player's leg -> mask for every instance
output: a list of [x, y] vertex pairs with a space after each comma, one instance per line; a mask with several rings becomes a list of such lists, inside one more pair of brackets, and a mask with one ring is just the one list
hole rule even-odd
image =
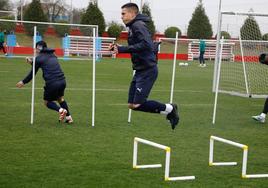
[[66, 115], [66, 119], [65, 122], [68, 123], [73, 123], [73, 120], [71, 116], [69, 108], [67, 102], [64, 98], [64, 92], [66, 87], [66, 83], [65, 80], [61, 80], [63, 81], [58, 81], [57, 84], [57, 92], [54, 94], [57, 96], [57, 100], [62, 109], [65, 109], [66, 110], [66, 114], [63, 110], [63, 112], [64, 113], [60, 114], [59, 119], [61, 121], [63, 121]]
[[263, 108], [263, 109], [262, 113], [260, 115], [252, 116], [253, 119], [259, 122], [264, 123], [265, 123], [265, 119], [268, 112], [268, 99], [267, 97]]
[[203, 66], [206, 66], [205, 61], [205, 57], [204, 59], [205, 50], [202, 54], [202, 58]]
[[2, 46], [3, 52], [6, 56], [7, 54], [6, 49], [4, 45], [4, 43]]
[[44, 100], [44, 103], [46, 107], [52, 110], [59, 112], [60, 108], [57, 104], [53, 101]]
[[70, 114], [69, 108], [67, 102], [64, 98], [64, 92], [66, 87], [66, 83], [65, 80], [61, 80], [63, 81], [58, 81], [57, 84], [57, 90], [55, 92], [56, 97], [57, 95], [57, 100], [60, 106], [65, 109], [67, 110], [67, 114], [65, 115], [69, 116]]
[[138, 111], [154, 113], [158, 113], [162, 114], [167, 115], [167, 119], [169, 120], [172, 125], [173, 130], [178, 123], [179, 119], [177, 110], [177, 106], [172, 104], [164, 104], [160, 102], [152, 100], [147, 100], [154, 83], [157, 78], [158, 72], [157, 67], [142, 72], [136, 72], [135, 77], [135, 86], [132, 85], [130, 92], [132, 92], [130, 96], [133, 96], [133, 92], [134, 93], [134, 97], [133, 97], [131, 102], [129, 99], [129, 108]]
[[54, 101], [58, 100], [59, 96], [58, 97], [59, 90], [58, 92], [59, 84], [58, 82], [54, 82], [54, 83], [46, 85], [44, 88], [44, 97], [45, 105], [50, 109], [57, 111], [59, 114], [60, 120], [62, 121], [65, 117], [67, 113], [67, 110], [58, 106]]
[[199, 66], [202, 66], [202, 52], [200, 50], [199, 59]]
[[51, 85], [47, 85], [45, 86], [44, 87], [44, 92], [43, 97], [45, 106], [50, 109], [55, 111], [59, 112], [60, 107], [54, 102], [56, 100], [54, 96], [53, 95], [54, 87]]
[[[61, 107], [61, 108], [66, 109], [67, 113], [66, 114], [66, 121], [64, 122], [69, 123], [73, 123], [73, 120], [71, 115], [69, 109], [67, 102], [63, 97], [64, 96], [62, 96], [57, 99], [59, 100], [57, 100]], [[61, 116], [60, 118], [62, 118]]]
[[4, 47], [2, 42], [0, 42], [0, 51], [1, 49], [4, 53], [4, 48], [2, 47]]

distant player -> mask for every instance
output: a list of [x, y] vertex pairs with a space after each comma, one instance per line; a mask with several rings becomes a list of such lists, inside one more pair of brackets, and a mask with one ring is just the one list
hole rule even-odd
[[[35, 75], [40, 67], [43, 72], [43, 79], [45, 80], [44, 93], [43, 100], [44, 98], [44, 104], [50, 109], [57, 111], [59, 114], [59, 121], [64, 121], [64, 118], [66, 123], [73, 123], [73, 120], [70, 114], [69, 109], [67, 103], [63, 98], [66, 85], [65, 77], [58, 62], [58, 60], [54, 53], [54, 50], [47, 48], [47, 44], [43, 41], [36, 42], [36, 50], [38, 55], [35, 60]], [[26, 84], [32, 80], [32, 76], [33, 68], [23, 80], [18, 82], [16, 85], [19, 88], [23, 87]], [[32, 58], [26, 58], [27, 63], [32, 64]], [[60, 107], [54, 102], [55, 101], [59, 102]]]
[[199, 61], [200, 65], [198, 66], [205, 67], [206, 67], [204, 56], [206, 48], [206, 44], [204, 40], [200, 39], [199, 48]]
[[122, 11], [121, 13], [121, 17], [123, 21], [129, 29], [128, 38], [128, 46], [111, 45], [109, 49], [115, 53], [130, 53], [133, 67], [136, 71], [129, 88], [128, 107], [133, 110], [147, 112], [165, 114], [170, 123], [173, 130], [179, 122], [179, 117], [176, 104], [164, 104], [157, 101], [147, 100], [158, 74], [157, 62], [157, 58], [155, 52], [155, 46], [152, 40], [152, 37], [146, 25], [150, 18], [139, 13], [138, 6], [134, 3], [127, 3], [121, 7]]
[[[265, 123], [266, 116], [268, 112], [268, 99], [267, 97], [261, 114], [260, 115], [252, 116], [253, 119], [259, 122], [264, 123]], [[268, 65], [268, 54], [261, 54], [259, 57], [259, 62], [263, 64]]]
[[7, 56], [7, 53], [5, 47], [5, 36], [4, 32], [0, 26], [0, 51], [2, 49], [4, 54]]

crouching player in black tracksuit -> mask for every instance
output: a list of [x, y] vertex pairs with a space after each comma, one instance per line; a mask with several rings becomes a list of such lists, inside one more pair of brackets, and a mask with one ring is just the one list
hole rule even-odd
[[[70, 114], [69, 109], [67, 103], [63, 98], [66, 85], [65, 77], [63, 71], [62, 71], [57, 58], [54, 53], [54, 50], [47, 48], [47, 44], [43, 41], [36, 42], [36, 50], [38, 55], [35, 60], [35, 75], [40, 67], [43, 72], [43, 79], [45, 80], [44, 93], [44, 104], [50, 109], [57, 111], [59, 114], [59, 121], [64, 121], [64, 119], [66, 123], [73, 123], [73, 120]], [[26, 77], [21, 81], [20, 81], [15, 85], [19, 88], [23, 87], [26, 84], [32, 80], [33, 67]], [[26, 58], [27, 63], [32, 64], [32, 59]], [[59, 102], [60, 107], [54, 102], [55, 101]]]
[[130, 53], [133, 67], [136, 71], [129, 88], [128, 107], [131, 109], [139, 111], [147, 112], [165, 114], [170, 123], [173, 130], [179, 122], [179, 117], [176, 104], [164, 104], [157, 101], [147, 100], [154, 83], [157, 78], [158, 73], [157, 62], [157, 58], [155, 52], [155, 47], [150, 33], [146, 25], [150, 18], [139, 13], [138, 6], [134, 3], [128, 3], [122, 6], [121, 17], [123, 21], [129, 29], [128, 38], [128, 46], [111, 45], [110, 50], [114, 53]]

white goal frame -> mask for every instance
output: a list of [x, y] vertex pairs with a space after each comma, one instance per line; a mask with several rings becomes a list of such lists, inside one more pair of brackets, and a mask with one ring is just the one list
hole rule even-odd
[[[243, 40], [242, 41], [240, 31], [239, 34], [239, 39], [237, 40], [225, 40], [224, 38], [220, 38], [221, 33], [222, 29], [222, 17], [223, 15], [244, 16], [251, 16], [268, 17], [268, 14], [258, 13], [251, 13], [237, 12], [219, 11], [218, 25], [217, 34], [217, 45], [215, 61], [214, 66], [214, 73], [212, 91], [215, 92], [214, 105], [213, 111], [212, 124], [215, 124], [218, 99], [218, 93], [222, 93], [243, 97], [264, 98], [268, 97], [268, 95], [261, 94], [259, 95], [250, 93], [248, 77], [246, 71], [245, 60], [243, 46], [242, 42], [258, 42], [260, 41], [247, 40]], [[232, 91], [220, 90], [219, 88], [221, 73], [222, 53], [223, 45], [227, 43], [231, 43], [232, 42], [239, 42], [240, 47], [241, 57], [243, 69], [245, 88], [245, 93], [243, 93]]]

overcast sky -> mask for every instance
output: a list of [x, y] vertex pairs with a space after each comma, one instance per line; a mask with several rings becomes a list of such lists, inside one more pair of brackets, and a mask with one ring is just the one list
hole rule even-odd
[[[180, 28], [184, 35], [187, 30], [187, 26], [191, 18], [193, 12], [199, 1], [200, 0], [143, 0], [143, 2], [148, 2], [151, 9], [152, 16], [156, 26], [157, 31], [163, 32], [168, 26], [176, 26]], [[252, 8], [254, 12], [263, 13], [268, 13], [268, 0], [222, 0], [222, 10], [227, 11], [231, 11], [248, 12]], [[98, 0], [98, 4], [104, 15], [106, 22], [116, 21], [122, 23], [120, 16], [121, 6], [126, 3], [131, 1], [129, 0]], [[203, 0], [203, 4], [207, 15], [213, 28], [213, 33], [215, 34], [217, 26], [219, 0]], [[223, 21], [223, 30], [229, 30], [230, 33], [232, 33], [232, 27], [236, 27], [233, 24], [234, 18], [230, 18], [230, 17]], [[257, 20], [262, 32], [267, 33], [268, 31], [268, 17]], [[85, 8], [88, 6], [89, 0], [72, 0], [74, 8]], [[140, 6], [142, 0], [131, 0]], [[66, 0], [67, 5], [71, 3], [71, 0]], [[21, 1], [19, 0], [12, 0], [15, 2]]]

